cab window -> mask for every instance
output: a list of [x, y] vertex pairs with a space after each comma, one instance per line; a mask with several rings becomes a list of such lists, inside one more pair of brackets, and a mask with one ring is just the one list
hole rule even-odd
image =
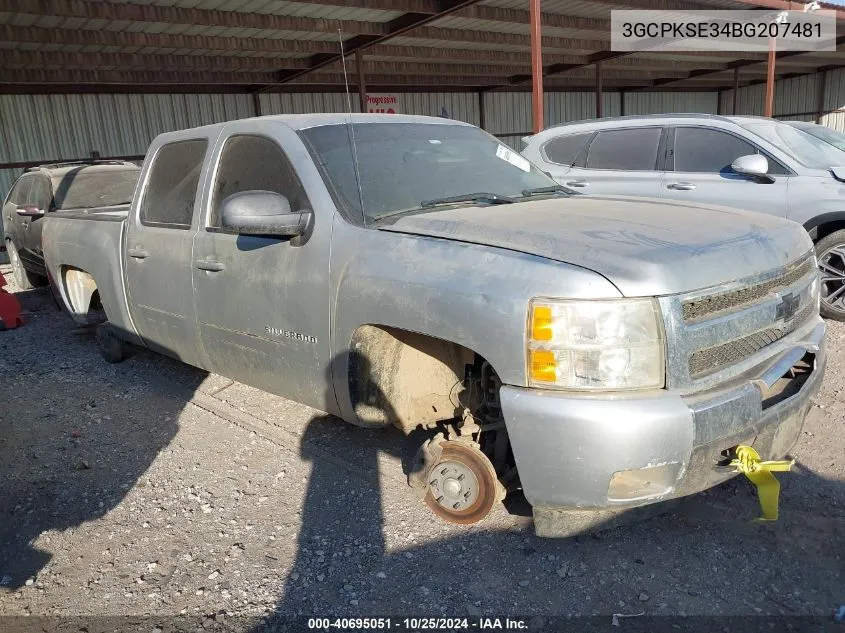
[[167, 228], [190, 229], [200, 175], [208, 143], [205, 139], [170, 143], [159, 148], [152, 165], [145, 193], [140, 208], [140, 217], [142, 224]]
[[236, 135], [227, 139], [221, 154], [213, 191], [211, 214], [208, 227], [219, 227], [222, 201], [234, 194], [254, 190], [274, 192], [285, 196], [290, 203], [291, 210], [295, 212], [311, 208], [303, 187], [286, 155], [276, 143], [267, 138], [255, 135]]

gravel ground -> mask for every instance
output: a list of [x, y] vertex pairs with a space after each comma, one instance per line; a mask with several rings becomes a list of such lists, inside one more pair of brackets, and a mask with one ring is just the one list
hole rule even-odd
[[480, 524], [466, 529], [440, 522], [409, 492], [402, 469], [403, 440], [397, 433], [360, 430], [313, 410], [144, 351], [118, 366], [102, 362], [90, 331], [77, 328], [55, 307], [47, 290], [17, 293], [27, 313], [27, 326], [0, 335], [0, 615], [124, 615], [261, 616], [272, 612], [313, 616], [518, 614], [523, 617], [584, 614], [816, 615], [828, 618], [845, 602], [843, 520], [845, 516], [842, 421], [845, 326], [830, 323], [831, 361], [826, 381], [795, 452], [799, 466], [782, 477], [781, 520], [770, 525], [753, 522], [758, 510], [754, 490], [741, 478], [681, 502], [667, 514], [591, 536], [558, 541], [535, 538], [529, 519], [500, 508]]

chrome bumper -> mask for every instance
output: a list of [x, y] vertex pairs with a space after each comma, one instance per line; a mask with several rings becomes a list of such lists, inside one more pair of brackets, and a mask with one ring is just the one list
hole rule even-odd
[[[665, 390], [648, 394], [576, 396], [568, 393], [503, 386], [499, 395], [525, 496], [535, 509], [593, 509], [626, 509], [694, 493], [734, 476], [724, 466], [724, 452], [740, 444], [753, 445], [764, 460], [783, 457], [796, 443], [814, 395], [820, 390], [825, 370], [824, 324], [819, 318], [803, 336], [773, 358], [728, 382], [702, 393], [686, 394]], [[811, 358], [812, 370], [797, 392], [764, 409], [764, 394], [801, 358]], [[619, 498], [610, 493], [611, 481], [629, 471], [660, 474], [664, 484], [648, 493]]]

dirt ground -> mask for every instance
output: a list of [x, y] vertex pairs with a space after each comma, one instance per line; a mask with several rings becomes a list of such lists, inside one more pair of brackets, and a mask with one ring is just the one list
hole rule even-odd
[[398, 433], [358, 430], [324, 414], [144, 351], [119, 366], [102, 361], [90, 331], [75, 328], [43, 290], [17, 293], [27, 313], [25, 328], [0, 333], [0, 615], [189, 615], [204, 618], [206, 626], [226, 618], [273, 614], [316, 616], [442, 615], [446, 616], [655, 615], [818, 615], [830, 620], [845, 600], [845, 472], [843, 454], [845, 326], [829, 323], [830, 364], [825, 384], [794, 453], [799, 467], [782, 477], [781, 520], [767, 525], [752, 521], [759, 513], [753, 488], [740, 478], [681, 502], [667, 514], [595, 535], [557, 541], [535, 538], [529, 518], [499, 508], [483, 523], [467, 528], [441, 523], [411, 494], [401, 467], [402, 439]]

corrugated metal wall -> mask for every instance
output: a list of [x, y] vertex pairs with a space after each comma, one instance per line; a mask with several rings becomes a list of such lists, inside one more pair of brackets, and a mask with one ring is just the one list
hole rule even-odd
[[[845, 107], [845, 70], [832, 70], [827, 72], [800, 76], [776, 82], [773, 109], [774, 117], [816, 122], [818, 118], [820, 89], [824, 80], [824, 101], [821, 107], [823, 114], [819, 123], [841, 131], [845, 131], [845, 112], [835, 112]], [[737, 114], [762, 115], [764, 107], [765, 85], [758, 85], [740, 88], [738, 95]], [[723, 114], [733, 114], [733, 90], [727, 90], [722, 93], [721, 102]]]
[[[0, 96], [0, 163], [84, 157], [96, 150], [102, 155], [142, 155], [150, 142], [158, 133], [255, 115], [254, 103], [250, 95], [215, 94], [105, 95], [42, 95]], [[486, 92], [484, 96], [485, 128], [513, 147], [521, 148], [520, 138], [531, 130], [531, 94], [524, 92]], [[481, 117], [478, 93], [396, 93], [400, 112], [448, 117], [479, 125]], [[639, 114], [666, 112], [717, 112], [718, 93], [684, 92], [661, 93], [629, 92], [624, 94], [624, 114]], [[818, 104], [819, 75], [810, 75], [777, 82], [775, 115], [813, 120]], [[281, 94], [260, 95], [261, 114], [346, 111], [347, 96], [339, 93]], [[546, 125], [595, 117], [595, 96], [593, 92], [575, 93], [556, 92], [545, 94]], [[825, 111], [835, 110], [845, 105], [845, 69], [826, 72]], [[739, 98], [739, 113], [762, 114], [764, 85], [741, 88]], [[604, 94], [604, 112], [607, 117], [623, 113], [622, 101], [617, 91]], [[0, 170], [0, 196], [4, 196], [20, 170]], [[822, 122], [837, 129], [845, 130], [844, 112], [826, 115]], [[729, 114], [732, 106], [732, 90], [722, 92], [721, 112]], [[358, 110], [358, 95], [351, 95], [352, 108]]]
[[[255, 115], [253, 99], [248, 95], [212, 94], [104, 95], [40, 95], [0, 96], [0, 163], [80, 158], [97, 151], [104, 156], [141, 155], [158, 133]], [[505, 135], [503, 141], [519, 149], [519, 138], [531, 130], [531, 93], [494, 92], [484, 94], [485, 128], [494, 134]], [[401, 111], [406, 113], [442, 116], [479, 124], [481, 116], [478, 93], [397, 93]], [[715, 111], [715, 96], [701, 93], [630, 93], [625, 96], [627, 114], [661, 111]], [[339, 93], [275, 94], [260, 95], [261, 114], [346, 111], [347, 96]], [[545, 93], [546, 125], [594, 117], [595, 112], [595, 93]], [[605, 116], [619, 116], [621, 109], [620, 93], [611, 92], [604, 95]], [[0, 170], [0, 195], [4, 196], [20, 170]], [[352, 109], [358, 109], [357, 95], [351, 95]]]

